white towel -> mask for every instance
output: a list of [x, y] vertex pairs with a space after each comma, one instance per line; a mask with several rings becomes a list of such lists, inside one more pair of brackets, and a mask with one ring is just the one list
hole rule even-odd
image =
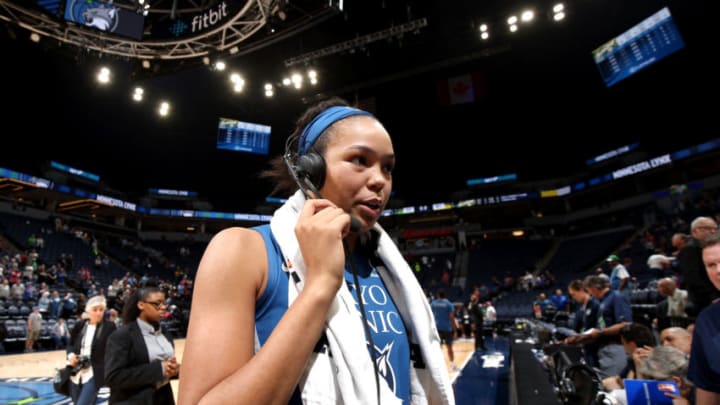
[[[300, 381], [303, 402], [307, 404], [375, 404], [377, 400], [375, 373], [371, 357], [366, 347], [364, 327], [354, 299], [347, 288], [340, 288], [328, 313], [326, 333], [331, 356], [326, 353], [313, 354]], [[426, 298], [414, 275], [392, 240], [378, 223], [374, 229], [380, 233], [378, 254], [387, 267], [379, 266], [378, 271], [404, 320], [413, 343], [418, 344], [426, 367], [422, 369], [413, 368], [410, 372], [412, 404], [417, 405], [454, 405], [454, 396], [433, 316]], [[285, 258], [289, 260], [292, 266], [291, 270], [299, 274], [301, 281], [295, 284], [289, 276], [289, 303], [293, 302], [303, 285], [305, 266], [294, 231], [296, 222], [305, 200], [303, 194], [299, 191], [275, 212], [270, 224], [271, 230]], [[391, 391], [384, 379], [380, 378], [380, 404], [385, 405], [402, 403]]]

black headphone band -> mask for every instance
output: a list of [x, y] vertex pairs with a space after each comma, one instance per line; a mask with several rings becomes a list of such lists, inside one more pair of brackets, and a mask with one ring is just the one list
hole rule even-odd
[[[316, 198], [320, 195], [318, 190], [323, 186], [326, 168], [324, 158], [312, 148], [306, 153], [300, 156], [295, 152], [292, 151], [292, 144], [298, 140], [299, 136], [289, 136], [286, 142], [285, 152], [283, 158], [291, 175], [298, 186], [309, 198]], [[308, 195], [308, 191], [312, 192], [312, 196]]]

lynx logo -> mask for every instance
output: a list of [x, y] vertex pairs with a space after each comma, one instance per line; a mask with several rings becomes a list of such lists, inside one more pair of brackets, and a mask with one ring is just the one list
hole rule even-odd
[[201, 30], [204, 30], [212, 26], [217, 24], [221, 20], [228, 16], [227, 9], [227, 5], [224, 1], [218, 5], [216, 9], [210, 9], [204, 13], [193, 17], [191, 31], [194, 33]]
[[381, 377], [385, 378], [392, 392], [395, 392], [396, 388], [396, 380], [395, 373], [389, 360], [390, 358], [394, 342], [392, 342], [388, 345], [387, 345], [381, 349], [376, 346], [374, 349], [376, 353], [376, 360], [378, 367], [378, 371]]
[[94, 8], [89, 8], [84, 11], [82, 16], [86, 25], [94, 27], [103, 31], [113, 31], [117, 25], [116, 8], [96, 7]]
[[65, 18], [69, 20], [81, 23], [87, 26], [96, 28], [103, 31], [114, 32], [117, 28], [119, 21], [118, 9], [112, 6], [91, 1], [70, 0], [66, 9], [66, 13]]

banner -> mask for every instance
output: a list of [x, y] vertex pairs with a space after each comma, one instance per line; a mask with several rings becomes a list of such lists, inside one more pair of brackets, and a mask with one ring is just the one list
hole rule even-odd
[[170, 20], [157, 21], [152, 24], [150, 36], [154, 39], [175, 39], [195, 36], [207, 31], [215, 29], [222, 25], [229, 19], [237, 15], [244, 6], [246, 5], [247, 1], [232, 0], [223, 0], [208, 8], [200, 12], [193, 14], [183, 14], [182, 18], [178, 17]]
[[454, 105], [474, 102], [484, 97], [485, 93], [485, 84], [484, 75], [479, 72], [473, 72], [443, 80], [437, 81], [437, 88], [438, 98], [441, 105]]

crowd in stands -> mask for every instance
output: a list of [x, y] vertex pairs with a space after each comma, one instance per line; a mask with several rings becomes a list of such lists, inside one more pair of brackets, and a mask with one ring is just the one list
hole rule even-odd
[[[159, 285], [166, 293], [167, 308], [164, 315], [163, 325], [179, 338], [185, 335], [193, 286], [192, 277], [186, 267], [173, 265], [169, 260], [160, 261], [138, 254], [140, 243], [125, 243], [124, 255], [116, 257], [113, 267], [126, 270], [124, 274], [107, 281], [110, 275], [118, 275], [117, 271], [111, 271], [111, 256], [101, 249], [100, 238], [90, 231], [71, 228], [59, 221], [50, 222], [27, 220], [20, 223], [28, 228], [27, 235], [13, 233], [17, 220], [2, 216], [0, 222], [3, 233], [0, 237], [0, 352], [8, 352], [63, 349], [68, 344], [69, 332], [82, 316], [87, 299], [98, 296], [106, 297], [107, 302], [106, 319], [119, 324], [124, 302], [140, 287], [147, 284]], [[78, 241], [82, 247], [79, 251], [85, 259], [79, 262], [71, 251], [78, 252], [76, 245], [66, 244], [67, 240], [62, 237]], [[189, 248], [180, 245], [177, 252], [181, 258], [189, 256]], [[163, 263], [159, 266], [163, 271], [151, 271], [154, 262]], [[62, 251], [64, 246], [70, 251]]]
[[[554, 245], [548, 242], [486, 241], [470, 238], [467, 249], [448, 234], [399, 241], [407, 259], [431, 302], [441, 290], [454, 305], [454, 337], [476, 338], [478, 351], [485, 347], [480, 335], [500, 332], [503, 324], [525, 316], [567, 327], [578, 333], [567, 342], [584, 346], [587, 362], [603, 372], [607, 391], [622, 390], [622, 379], [632, 375], [677, 377], [682, 392], [692, 385], [686, 378], [694, 325], [699, 314], [720, 298], [720, 293], [707, 276], [702, 258], [702, 240], [718, 231], [720, 204], [717, 190], [705, 192], [696, 201], [684, 200], [663, 213], [658, 211], [642, 224], [555, 239]], [[138, 287], [151, 283], [161, 287], [167, 299], [164, 325], [172, 328], [177, 337], [184, 336], [193, 287], [193, 274], [203, 247], [164, 242], [144, 243], [131, 237], [106, 234], [68, 226], [64, 221], [39, 221], [16, 218], [3, 214], [0, 218], [0, 330], [4, 351], [28, 351], [66, 347], [69, 332], [80, 317], [88, 299], [99, 295], [107, 298], [106, 318], [119, 325], [124, 302]], [[490, 261], [474, 261], [477, 257], [488, 256], [488, 248], [500, 253]], [[678, 361], [674, 370], [663, 368], [664, 363]], [[664, 345], [682, 353], [682, 359], [670, 349], [658, 350]], [[464, 266], [460, 255], [470, 257]]]

